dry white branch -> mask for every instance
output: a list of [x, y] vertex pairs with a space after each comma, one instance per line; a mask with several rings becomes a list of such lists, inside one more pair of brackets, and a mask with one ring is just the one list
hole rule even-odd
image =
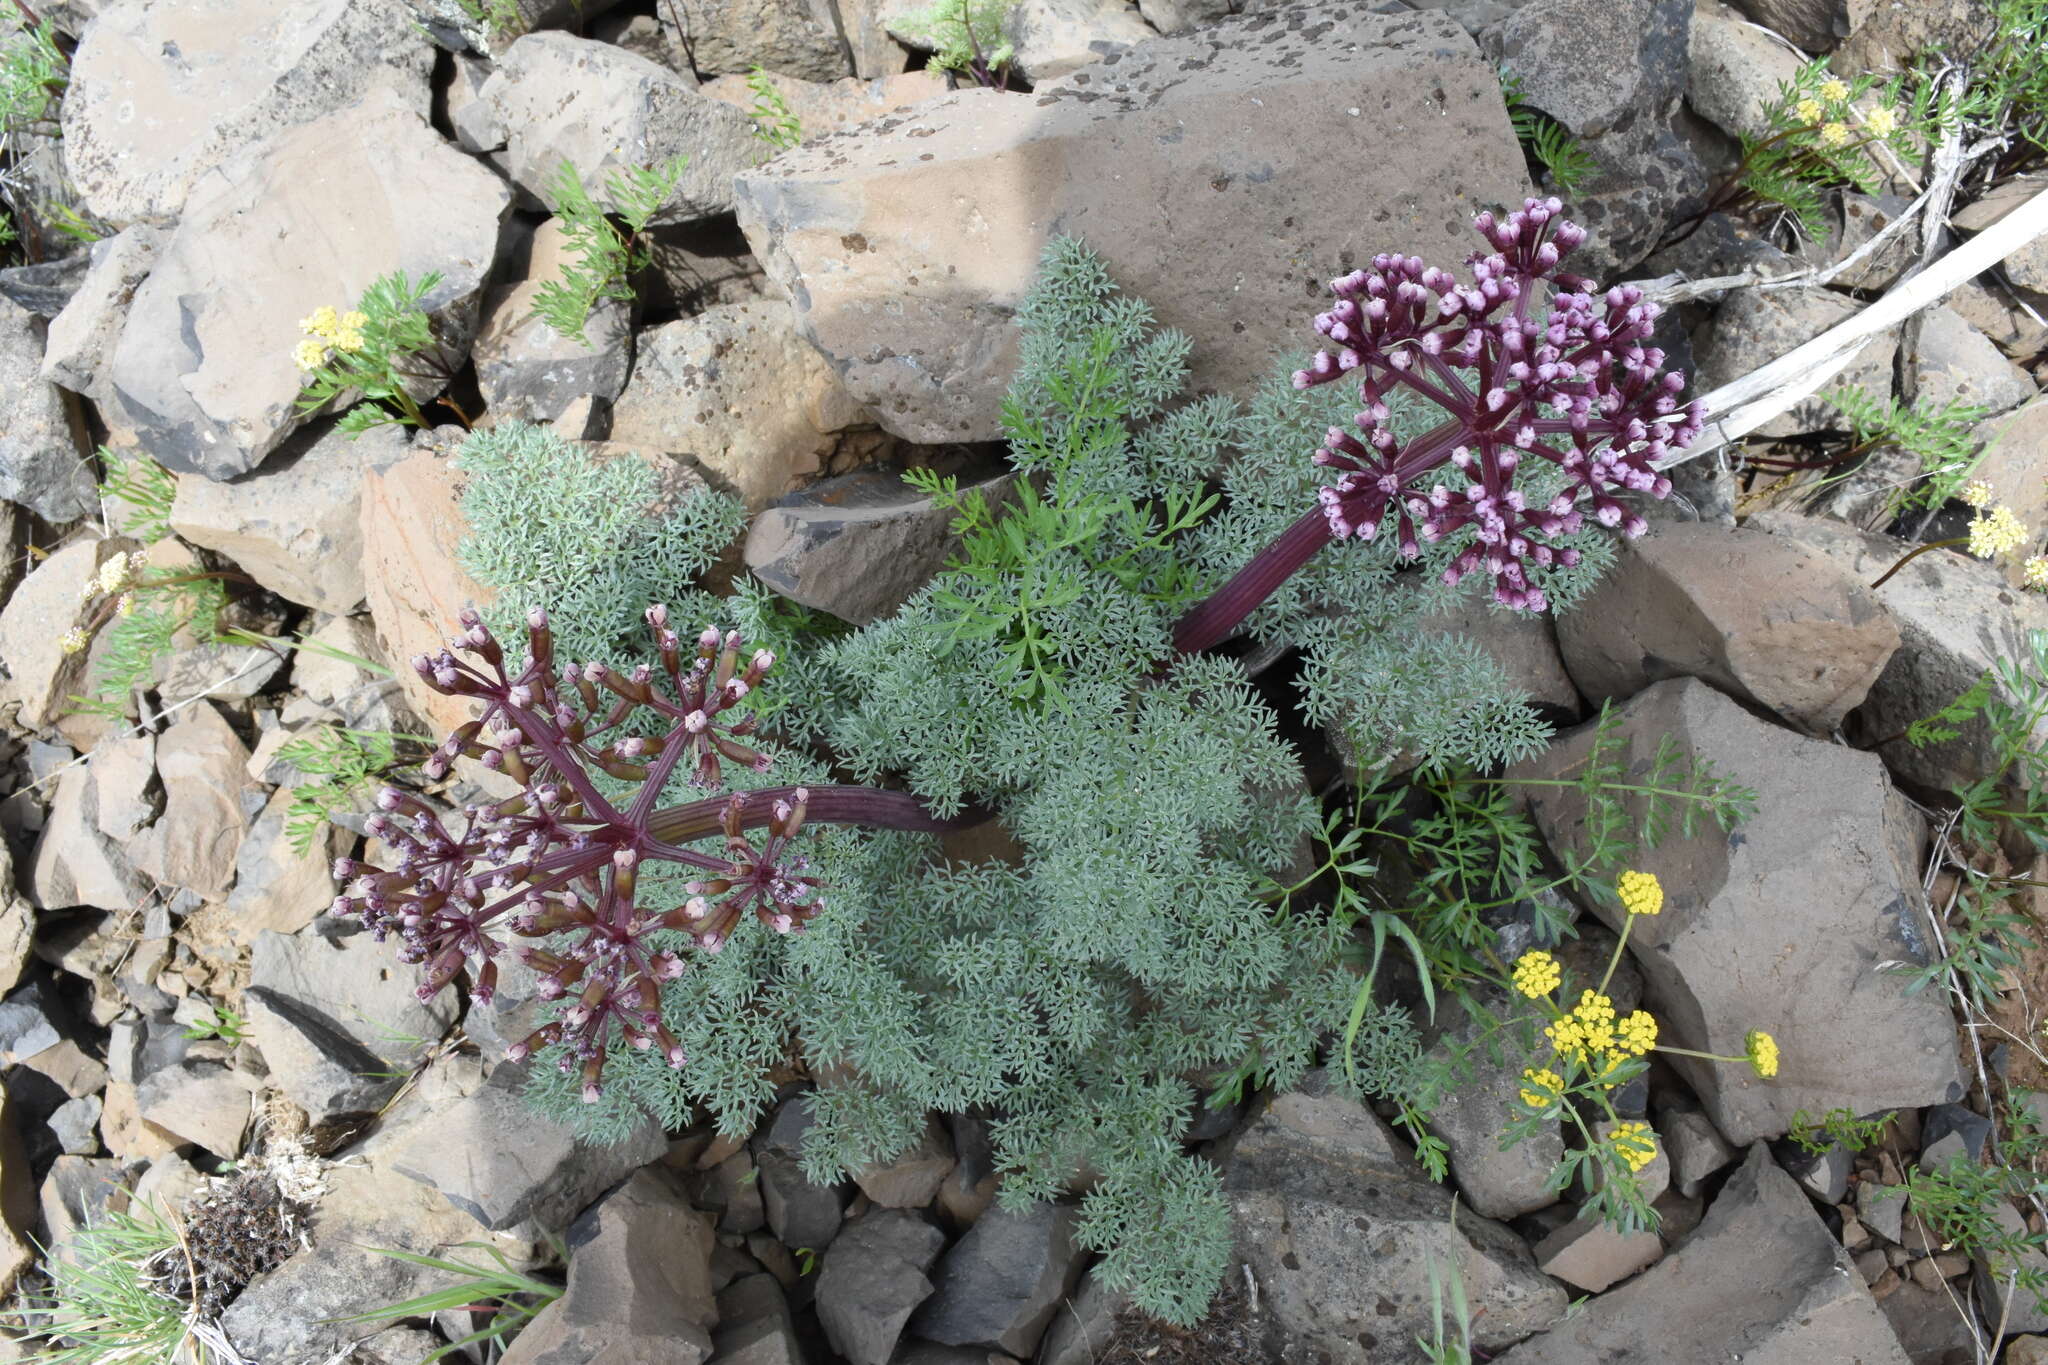
[[[1964, 283], [2048, 233], [2048, 192], [2044, 190], [1983, 232], [1897, 284], [1878, 300], [1828, 331], [1737, 380], [1701, 396], [1707, 426], [1698, 442], [1661, 462], [1665, 468], [1709, 454], [1746, 435], [1820, 390], [1881, 333], [1939, 300]], [[1941, 189], [1939, 183], [1929, 187], [1929, 196]]]

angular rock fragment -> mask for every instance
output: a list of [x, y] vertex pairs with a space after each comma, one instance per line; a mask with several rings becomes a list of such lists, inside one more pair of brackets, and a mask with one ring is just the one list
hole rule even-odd
[[641, 334], [632, 377], [613, 405], [612, 442], [689, 456], [757, 510], [831, 466], [852, 432], [871, 425], [873, 419], [852, 399], [826, 360], [798, 334], [787, 307], [775, 301], [716, 306]]
[[2035, 397], [2036, 386], [2029, 374], [2002, 354], [1992, 340], [1950, 306], [1938, 305], [1920, 314], [1917, 338], [1902, 364], [1902, 398], [1935, 411], [1955, 401], [1985, 407], [1993, 414], [2005, 412]]
[[563, 282], [563, 270], [570, 258], [559, 219], [550, 219], [537, 228], [525, 248], [508, 264], [506, 278], [488, 293], [473, 354], [479, 388], [494, 421], [554, 422], [575, 399], [588, 397], [608, 406], [624, 387], [634, 359], [630, 303], [616, 298], [598, 298], [585, 321], [583, 339], [562, 335], [533, 309], [545, 286]]
[[1474, 1345], [1494, 1352], [1555, 1321], [1565, 1311], [1565, 1294], [1536, 1268], [1524, 1243], [1500, 1223], [1461, 1212], [1453, 1223], [1451, 1193], [1428, 1179], [1407, 1148], [1370, 1110], [1333, 1092], [1328, 1078], [1313, 1072], [1299, 1091], [1277, 1097], [1239, 1139], [1224, 1175], [1237, 1223], [1237, 1257], [1250, 1267], [1272, 1320], [1267, 1339], [1279, 1350], [1337, 1365], [1393, 1365], [1413, 1361], [1413, 1339], [1431, 1326], [1427, 1267], [1432, 1259], [1462, 1278], [1474, 1316]]
[[1594, 1215], [1583, 1212], [1536, 1244], [1532, 1253], [1544, 1272], [1585, 1293], [1598, 1293], [1655, 1263], [1665, 1252], [1658, 1231], [1647, 1229], [1632, 1233], [1619, 1232]]
[[260, 140], [352, 105], [373, 89], [391, 90], [417, 117], [427, 114], [432, 47], [393, 0], [122, 0], [89, 24], [73, 58], [61, 111], [66, 167], [89, 211], [120, 226], [142, 219], [177, 219], [196, 183], [237, 153]]
[[1776, 713], [1809, 733], [1830, 734], [1864, 698], [1898, 647], [1900, 633], [1878, 595], [1826, 557], [1760, 531], [1697, 522], [1662, 524], [1628, 545], [1619, 564], [1583, 602], [1556, 617], [1559, 644], [1573, 679], [1591, 702], [1627, 699], [1653, 681], [1694, 676]]
[[[1394, 248], [1453, 265], [1474, 249], [1466, 219], [1482, 205], [1518, 201], [1525, 189], [1523, 162], [1499, 102], [1497, 77], [1454, 23], [1439, 14], [1382, 16], [1351, 4], [1259, 11], [1196, 33], [1144, 43], [1120, 59], [1041, 86], [1028, 98], [964, 90], [874, 125], [859, 139], [797, 148], [737, 178], [738, 217], [762, 262], [796, 307], [799, 327], [884, 427], [907, 440], [932, 443], [997, 436], [1000, 401], [1016, 364], [1016, 336], [1004, 324], [1031, 284], [1046, 240], [1055, 230], [1084, 238], [1123, 286], [1193, 338], [1193, 386], [1242, 394], [1266, 378], [1273, 352], [1300, 350], [1324, 283], [1350, 262]], [[1326, 169], [1354, 150], [1362, 130], [1406, 153], [1333, 194]], [[1215, 241], [1269, 238], [1291, 244], [1224, 271], [1207, 268]]]
[[147, 224], [138, 224], [92, 244], [86, 276], [63, 310], [50, 321], [40, 374], [44, 380], [104, 402], [98, 382], [136, 290], [153, 267], [165, 234]]
[[0, 499], [24, 505], [48, 522], [67, 523], [98, 509], [98, 486], [82, 424], [65, 395], [40, 377], [46, 325], [10, 299], [0, 299]]
[[[1695, 347], [1696, 373], [1691, 376], [1695, 391], [1705, 391], [1729, 383], [1818, 335], [1859, 311], [1859, 304], [1824, 288], [1797, 288], [1766, 292], [1750, 289], [1733, 291], [1717, 310]], [[1855, 387], [1880, 403], [1890, 398], [1897, 343], [1896, 332], [1883, 333], [1864, 348], [1833, 387]], [[1786, 436], [1827, 427], [1836, 414], [1818, 399], [1808, 399], [1758, 428], [1759, 435]]]
[[362, 564], [361, 495], [368, 472], [385, 469], [405, 458], [411, 445], [402, 427], [380, 427], [353, 438], [330, 425], [295, 435], [257, 471], [228, 484], [195, 474], [181, 474], [170, 518], [172, 529], [188, 543], [226, 555], [244, 572], [281, 597], [326, 613], [349, 613], [361, 605], [365, 591]]
[[[444, 358], [458, 367], [473, 336], [482, 287], [491, 269], [510, 192], [496, 176], [443, 141], [412, 108], [380, 89], [356, 105], [265, 139], [202, 174], [152, 273], [136, 292], [107, 370], [109, 424], [167, 467], [224, 480], [258, 466], [305, 418], [296, 405], [303, 377], [291, 354], [301, 335], [298, 321], [322, 305], [346, 308], [379, 276], [404, 271], [415, 283], [431, 271], [442, 278], [423, 298]], [[422, 397], [438, 381], [420, 383]]]
[[712, 1290], [713, 1233], [706, 1217], [689, 1207], [664, 1173], [652, 1167], [636, 1171], [621, 1187], [579, 1217], [568, 1232], [571, 1253], [566, 1291], [524, 1328], [503, 1357], [505, 1365], [568, 1365], [572, 1362], [641, 1361], [696, 1365], [712, 1356], [711, 1328], [720, 1321]]
[[414, 992], [414, 970], [392, 963], [388, 949], [363, 932], [334, 940], [317, 935], [262, 932], [253, 937], [249, 984], [244, 997], [254, 1036], [271, 1071], [271, 1084], [282, 1091], [318, 1125], [348, 1114], [375, 1110], [395, 1092], [418, 1055], [437, 1042], [453, 1018], [453, 1003], [443, 995], [422, 1003]]
[[941, 1231], [910, 1211], [877, 1208], [850, 1222], [826, 1254], [816, 1287], [816, 1304], [820, 1322], [833, 1349], [856, 1365], [890, 1365], [907, 1320], [934, 1292], [928, 1275], [946, 1240]]
[[732, 176], [753, 163], [759, 146], [750, 121], [740, 110], [698, 94], [692, 80], [618, 47], [557, 32], [537, 32], [519, 38], [507, 48], [478, 99], [505, 130], [508, 174], [522, 189], [545, 204], [554, 204], [552, 187], [564, 161], [572, 163], [594, 201], [616, 208], [605, 185], [613, 174], [688, 158], [673, 194], [652, 220], [658, 224], [697, 221], [732, 210]]
[[[1920, 860], [1924, 829], [1874, 756], [1802, 737], [1765, 723], [1703, 682], [1678, 679], [1655, 684], [1618, 711], [1605, 756], [1626, 770], [1643, 771], [1662, 746], [1756, 792], [1756, 814], [1727, 833], [1701, 812], [1689, 837], [1675, 822], [1655, 849], [1638, 845], [1628, 865], [1659, 875], [1666, 896], [1661, 914], [1636, 918], [1629, 946], [1646, 979], [1645, 1006], [1658, 1018], [1663, 1042], [1739, 1058], [1753, 1029], [1771, 1034], [1782, 1052], [1776, 1078], [1762, 1080], [1745, 1065], [1669, 1057], [1723, 1135], [1740, 1145], [1786, 1132], [1795, 1113], [1845, 1108], [1857, 1113], [1937, 1103], [1961, 1097], [1951, 1019], [1943, 1002], [1905, 989], [1906, 977], [1876, 964], [1923, 959]], [[1578, 788], [1528, 788], [1531, 815], [1554, 849], [1585, 854], [1587, 804]], [[1510, 770], [1511, 775], [1552, 779], [1585, 764], [1600, 730], [1588, 725], [1561, 737], [1544, 754]], [[1643, 827], [1640, 795], [1622, 799], [1629, 829]], [[1594, 912], [1616, 929], [1620, 910], [1596, 904]]]
[[252, 788], [246, 772], [248, 749], [210, 702], [186, 707], [156, 741], [156, 768], [165, 790], [164, 812], [131, 846], [136, 865], [162, 885], [186, 889], [203, 897], [218, 898], [233, 885], [237, 853], [249, 822], [242, 798]]
[[951, 1136], [937, 1115], [929, 1115], [920, 1141], [908, 1151], [855, 1172], [853, 1177], [861, 1192], [877, 1205], [886, 1208], [920, 1209], [930, 1204], [957, 1163]]
[[1802, 1195], [1758, 1143], [1712, 1205], [1699, 1228], [1656, 1265], [1632, 1281], [1592, 1301], [1563, 1323], [1495, 1358], [1499, 1365], [1582, 1365], [1590, 1361], [1659, 1361], [1674, 1365], [1725, 1365], [1732, 1357], [1748, 1361], [1828, 1361], [1869, 1365], [1908, 1365], [1907, 1359], [1841, 1245], [1835, 1242]]
[[[746, 564], [758, 579], [783, 596], [856, 624], [866, 624], [894, 612], [959, 551], [960, 541], [949, 529], [955, 514], [908, 486], [893, 470], [871, 469], [831, 478], [778, 500], [756, 517], [745, 544]], [[973, 486], [995, 509], [1007, 504], [1016, 480], [1007, 472]]]
[[1769, 36], [1720, 0], [1698, 0], [1690, 24], [1687, 102], [1694, 111], [1730, 134], [1761, 139], [1771, 134], [1768, 110], [1777, 101], [1780, 83], [1789, 84], [1802, 66], [1799, 56]]
[[408, 1134], [388, 1156], [389, 1168], [436, 1190], [486, 1228], [497, 1232], [530, 1217], [545, 1226], [559, 1226], [587, 1205], [595, 1195], [661, 1155], [667, 1146], [659, 1124], [651, 1119], [620, 1143], [600, 1146], [579, 1142], [570, 1126], [544, 1118], [519, 1094], [524, 1070], [517, 1065], [500, 1065], [482, 1088], [445, 1108], [436, 1121]]
[[1071, 1206], [1046, 1203], [1020, 1213], [992, 1207], [947, 1251], [934, 1276], [934, 1292], [911, 1320], [912, 1333], [948, 1345], [985, 1347], [1029, 1358], [1083, 1269], [1083, 1252], [1072, 1236], [1077, 1212]]
[[137, 1108], [143, 1123], [178, 1142], [191, 1142], [226, 1160], [237, 1157], [252, 1114], [250, 1079], [217, 1063], [189, 1061], [158, 1070], [143, 1079], [137, 1089]]
[[453, 461], [435, 451], [420, 451], [395, 465], [365, 475], [362, 506], [363, 575], [369, 609], [377, 629], [383, 658], [402, 662], [396, 670], [408, 707], [439, 733], [449, 732], [471, 718], [472, 702], [432, 691], [403, 660], [442, 649], [463, 607], [489, 605], [493, 593], [464, 572], [454, 557], [467, 528], [460, 509], [461, 477]]
[[745, 73], [757, 65], [776, 73], [810, 81], [827, 81], [850, 73], [847, 49], [839, 36], [839, 20], [832, 0], [687, 0], [662, 14], [664, 37], [678, 48], [687, 67], [704, 74]]
[[66, 633], [85, 624], [91, 607], [82, 599], [86, 588], [109, 560], [135, 550], [135, 543], [122, 539], [95, 540], [83, 537], [66, 544], [38, 563], [0, 608], [0, 663], [7, 675], [0, 683], [0, 701], [19, 700], [18, 725], [32, 732], [55, 720], [65, 709], [65, 698], [83, 690], [85, 655], [64, 651]]
[[[1559, 1196], [1547, 1183], [1563, 1152], [1563, 1140], [1554, 1122], [1535, 1135], [1503, 1151], [1499, 1134], [1513, 1116], [1522, 1070], [1537, 1063], [1516, 1048], [1516, 1031], [1512, 1028], [1488, 1042], [1486, 1024], [1457, 1006], [1447, 1006], [1438, 1019], [1445, 1026], [1431, 1048], [1434, 1056], [1456, 1047], [1468, 1048], [1469, 1078], [1443, 1095], [1430, 1114], [1430, 1130], [1448, 1144], [1450, 1167], [1464, 1200], [1483, 1217], [1506, 1220], [1557, 1203]], [[1475, 996], [1479, 1008], [1501, 1019], [1514, 1010], [1510, 1000], [1498, 991]]]
[[831, 1244], [840, 1227], [846, 1198], [842, 1187], [816, 1185], [803, 1174], [800, 1163], [805, 1134], [812, 1124], [810, 1096], [801, 1094], [784, 1102], [764, 1137], [756, 1140], [753, 1155], [768, 1224], [785, 1247], [805, 1247], [819, 1253]]
[[[1902, 642], [1851, 721], [1851, 738], [1865, 745], [1875, 742], [1888, 767], [1903, 780], [1938, 792], [1966, 784], [1991, 771], [1996, 762], [1993, 733], [1980, 715], [1957, 725], [1958, 737], [1916, 749], [1903, 740], [1906, 727], [1945, 708], [2003, 660], [2025, 660], [2027, 631], [2048, 628], [2048, 602], [2011, 588], [1996, 567], [1959, 554], [1937, 551], [1916, 558], [1876, 592], [1899, 627]], [[1913, 543], [1820, 519], [1770, 510], [1749, 518], [1748, 526], [1785, 537], [1828, 556], [1854, 576], [1871, 583], [1913, 548]], [[2036, 743], [2048, 742], [2048, 723], [2036, 731]]]

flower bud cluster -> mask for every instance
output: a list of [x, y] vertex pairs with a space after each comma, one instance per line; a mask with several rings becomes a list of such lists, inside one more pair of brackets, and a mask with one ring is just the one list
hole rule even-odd
[[[1527, 570], [1576, 563], [1577, 552], [1552, 542], [1579, 529], [1587, 510], [1600, 524], [1637, 536], [1646, 525], [1615, 492], [1667, 496], [1671, 483], [1655, 469], [1660, 458], [1696, 439], [1702, 420], [1699, 404], [1678, 405], [1684, 376], [1663, 370], [1664, 352], [1646, 344], [1661, 310], [1627, 285], [1600, 292], [1592, 281], [1560, 271], [1561, 262], [1585, 239], [1584, 230], [1560, 217], [1560, 201], [1531, 199], [1504, 218], [1481, 212], [1474, 223], [1494, 251], [1470, 258], [1470, 284], [1414, 257], [1386, 254], [1330, 285], [1337, 302], [1314, 323], [1332, 344], [1293, 377], [1298, 389], [1357, 375], [1363, 407], [1354, 419], [1357, 435], [1332, 426], [1314, 461], [1339, 473], [1317, 496], [1334, 536], [1370, 539], [1391, 531], [1403, 557], [1418, 557], [1421, 545], [1472, 528], [1474, 541], [1445, 570], [1449, 583], [1482, 567], [1494, 578], [1496, 600], [1520, 610], [1541, 611], [1548, 604]], [[1444, 408], [1449, 420], [1404, 445], [1390, 428], [1388, 396], [1401, 387]], [[1529, 459], [1545, 462], [1565, 476], [1564, 489], [1533, 504], [1516, 484], [1517, 469]], [[1542, 321], [1532, 315], [1548, 286], [1559, 289]]]
[[[806, 791], [735, 793], [723, 805], [724, 857], [687, 849], [675, 809], [656, 810], [660, 794], [679, 769], [700, 787], [720, 786], [724, 762], [765, 770], [768, 758], [741, 742], [757, 727], [754, 714], [736, 709], [775, 663], [765, 649], [742, 661], [742, 638], [707, 628], [689, 654], [659, 605], [647, 613], [660, 662], [623, 672], [595, 663], [556, 665], [545, 612], [530, 614], [526, 657], [511, 671], [503, 648], [473, 610], [449, 649], [412, 662], [429, 687], [481, 702], [479, 716], [459, 727], [423, 765], [430, 778], [444, 776], [459, 755], [512, 775], [524, 789], [505, 801], [472, 805], [450, 819], [410, 791], [386, 787], [367, 828], [394, 856], [390, 871], [341, 858], [334, 873], [345, 885], [334, 913], [361, 920], [380, 940], [396, 936], [401, 960], [425, 968], [419, 996], [429, 998], [468, 970], [473, 999], [488, 1005], [496, 989], [499, 959], [510, 953], [539, 973], [541, 998], [573, 1000], [556, 1018], [510, 1049], [515, 1059], [559, 1043], [563, 1070], [582, 1067], [585, 1099], [598, 1098], [606, 1050], [616, 1037], [639, 1049], [657, 1048], [677, 1068], [688, 1059], [661, 1017], [660, 985], [686, 970], [669, 930], [714, 953], [749, 910], [775, 933], [798, 931], [821, 908], [804, 860], [790, 850], [811, 795]], [[663, 909], [640, 904], [641, 869], [656, 861], [700, 870], [684, 903]], [[638, 786], [631, 801], [614, 801], [597, 784], [594, 771]], [[768, 833], [757, 848], [744, 831], [765, 823]], [[707, 820], [687, 838], [716, 833]]]

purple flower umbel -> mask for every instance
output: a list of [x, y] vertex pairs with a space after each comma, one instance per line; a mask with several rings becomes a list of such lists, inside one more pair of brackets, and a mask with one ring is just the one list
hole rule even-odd
[[[473, 999], [488, 1005], [496, 988], [499, 956], [511, 951], [540, 974], [542, 999], [576, 999], [560, 1016], [511, 1048], [514, 1060], [560, 1042], [564, 1071], [581, 1064], [586, 1100], [598, 1098], [606, 1050], [616, 1035], [639, 1049], [659, 1047], [673, 1067], [688, 1059], [660, 1016], [660, 986], [687, 969], [681, 954], [655, 945], [657, 931], [682, 931], [701, 952], [717, 952], [746, 912], [779, 934], [798, 931], [822, 909], [816, 880], [791, 841], [808, 818], [925, 831], [950, 828], [905, 794], [854, 787], [764, 789], [658, 809], [660, 794], [680, 767], [698, 787], [719, 787], [727, 761], [765, 771], [770, 760], [741, 741], [755, 732], [757, 717], [733, 710], [773, 668], [773, 655], [758, 650], [741, 666], [741, 637], [705, 629], [688, 663], [662, 606], [647, 611], [660, 661], [623, 674], [596, 663], [555, 667], [545, 612], [529, 614], [529, 650], [516, 673], [507, 673], [503, 649], [472, 610], [451, 650], [412, 661], [435, 691], [479, 699], [482, 713], [451, 734], [423, 766], [430, 777], [443, 777], [460, 754], [515, 777], [525, 789], [508, 800], [465, 808], [458, 830], [415, 794], [386, 787], [367, 827], [396, 857], [391, 871], [340, 858], [334, 875], [347, 884], [334, 913], [363, 920], [379, 941], [395, 933], [401, 961], [425, 965], [420, 998], [438, 993], [470, 967]], [[643, 907], [637, 896], [640, 870], [648, 862], [672, 862], [703, 871], [681, 905]], [[597, 787], [592, 769], [638, 786], [632, 801], [616, 804]], [[723, 857], [683, 846], [723, 831]], [[499, 929], [524, 938], [553, 938], [552, 947], [510, 945]], [[758, 846], [745, 831], [767, 828]]]
[[[1293, 381], [1301, 389], [1356, 375], [1362, 404], [1351, 433], [1332, 426], [1312, 458], [1338, 475], [1318, 492], [1318, 506], [1179, 624], [1175, 643], [1182, 653], [1213, 646], [1330, 539], [1394, 534], [1400, 556], [1418, 558], [1421, 544], [1472, 530], [1472, 541], [1445, 569], [1450, 583], [1481, 567], [1493, 577], [1495, 599], [1519, 610], [1542, 611], [1548, 604], [1527, 569], [1575, 563], [1576, 552], [1551, 542], [1578, 529], [1587, 508], [1598, 522], [1634, 537], [1645, 525], [1613, 491], [1664, 497], [1671, 487], [1655, 462], [1696, 438], [1703, 418], [1697, 403], [1679, 407], [1682, 374], [1663, 372], [1664, 352], [1646, 344], [1661, 310], [1630, 286], [1599, 293], [1593, 282], [1558, 269], [1586, 233], [1559, 216], [1562, 204], [1533, 198], [1503, 219], [1483, 212], [1474, 221], [1495, 252], [1472, 257], [1469, 285], [1413, 257], [1379, 254], [1370, 267], [1331, 282], [1337, 302], [1314, 325], [1337, 349], [1320, 351]], [[1388, 396], [1402, 388], [1445, 410], [1447, 420], [1403, 445], [1389, 428]], [[1564, 473], [1565, 488], [1532, 507], [1516, 483], [1517, 469], [1533, 458]], [[1547, 282], [1558, 289], [1544, 320], [1531, 317]]]

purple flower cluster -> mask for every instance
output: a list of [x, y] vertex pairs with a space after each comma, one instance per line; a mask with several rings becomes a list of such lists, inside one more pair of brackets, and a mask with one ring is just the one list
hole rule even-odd
[[[797, 931], [822, 908], [805, 859], [791, 848], [813, 794], [805, 788], [757, 791], [660, 810], [655, 803], [679, 768], [698, 786], [718, 786], [727, 761], [765, 771], [769, 759], [741, 742], [758, 725], [754, 715], [733, 710], [773, 667], [773, 655], [758, 650], [741, 666], [741, 637], [706, 629], [688, 660], [663, 608], [648, 610], [660, 661], [623, 674], [596, 663], [555, 667], [545, 613], [530, 614], [528, 653], [516, 672], [507, 672], [504, 650], [472, 610], [451, 650], [413, 660], [418, 673], [435, 691], [480, 700], [482, 713], [453, 732], [423, 766], [435, 778], [465, 753], [516, 778], [525, 790], [508, 800], [464, 809], [458, 828], [418, 796], [395, 787], [382, 790], [368, 828], [396, 860], [389, 871], [341, 858], [334, 873], [346, 886], [333, 911], [363, 921], [380, 941], [395, 934], [401, 960], [426, 968], [419, 995], [430, 998], [470, 967], [474, 1000], [490, 1003], [502, 954], [511, 952], [540, 974], [540, 997], [575, 1002], [510, 1051], [515, 1059], [560, 1042], [563, 1070], [582, 1065], [585, 1099], [597, 1099], [606, 1050], [614, 1034], [639, 1049], [659, 1048], [673, 1067], [685, 1065], [684, 1049], [661, 1019], [660, 985], [685, 971], [680, 953], [657, 944], [660, 931], [681, 931], [703, 952], [716, 953], [748, 911], [777, 934]], [[637, 897], [640, 871], [649, 862], [670, 862], [701, 870], [683, 903], [667, 909], [643, 907]], [[592, 776], [593, 769], [639, 785], [630, 803], [609, 799]], [[723, 829], [722, 858], [682, 846]], [[501, 927], [520, 937], [552, 942], [513, 947], [496, 934]], [[765, 825], [758, 847], [745, 832]]]
[[[1515, 608], [1540, 612], [1548, 604], [1527, 569], [1576, 562], [1576, 551], [1546, 542], [1579, 529], [1585, 506], [1599, 523], [1637, 536], [1646, 526], [1611, 490], [1664, 497], [1671, 485], [1654, 467], [1661, 457], [1696, 438], [1702, 419], [1698, 403], [1679, 408], [1682, 374], [1663, 372], [1664, 352], [1645, 343], [1661, 310], [1630, 286], [1599, 292], [1591, 281], [1560, 271], [1561, 262], [1585, 239], [1584, 229], [1559, 217], [1561, 203], [1534, 199], [1502, 219], [1483, 212], [1474, 221], [1495, 251], [1472, 257], [1469, 285], [1415, 257], [1386, 254], [1330, 286], [1338, 301], [1314, 323], [1338, 349], [1321, 351], [1293, 380], [1299, 389], [1358, 374], [1363, 408], [1354, 419], [1359, 437], [1333, 426], [1313, 459], [1340, 473], [1318, 496], [1332, 536], [1372, 538], [1391, 529], [1403, 557], [1418, 557], [1420, 540], [1437, 541], [1470, 527], [1475, 539], [1445, 570], [1450, 583], [1482, 566], [1494, 578], [1496, 600]], [[1444, 409], [1448, 420], [1404, 446], [1390, 429], [1387, 396], [1402, 387]], [[1567, 476], [1563, 490], [1533, 507], [1514, 483], [1518, 467], [1528, 458], [1546, 461]], [[1543, 320], [1531, 316], [1552, 286], [1558, 290]], [[1457, 472], [1447, 480], [1424, 484], [1447, 466]]]

